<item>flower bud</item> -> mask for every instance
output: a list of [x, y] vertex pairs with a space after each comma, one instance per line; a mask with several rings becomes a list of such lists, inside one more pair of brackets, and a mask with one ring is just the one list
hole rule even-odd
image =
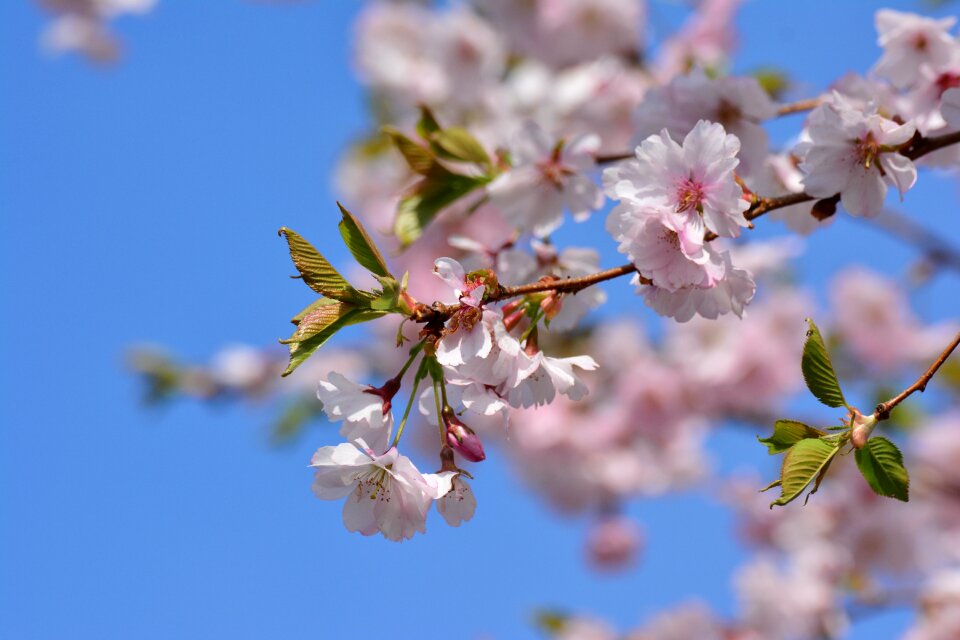
[[548, 320], [553, 320], [562, 308], [562, 294], [556, 292], [552, 292], [540, 302], [540, 306]]
[[481, 441], [477, 434], [460, 420], [450, 406], [443, 408], [443, 419], [446, 430], [446, 441], [448, 446], [458, 453], [465, 459], [472, 462], [479, 462], [485, 460], [485, 455]]
[[867, 442], [878, 421], [874, 413], [864, 417], [855, 407], [852, 411], [851, 443], [855, 449], [862, 449]]

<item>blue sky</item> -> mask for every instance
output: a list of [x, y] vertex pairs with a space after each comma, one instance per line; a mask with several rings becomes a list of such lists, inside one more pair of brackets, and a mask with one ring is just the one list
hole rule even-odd
[[[48, 58], [36, 46], [43, 19], [31, 2], [0, 3], [0, 267], [4, 365], [0, 371], [0, 638], [247, 638], [305, 636], [328, 638], [538, 637], [528, 622], [535, 607], [548, 606], [596, 613], [626, 627], [687, 598], [699, 598], [728, 613], [733, 605], [728, 576], [745, 557], [732, 536], [730, 515], [700, 492], [634, 505], [629, 511], [646, 526], [648, 543], [640, 568], [621, 577], [597, 577], [583, 566], [580, 550], [585, 523], [558, 518], [523, 488], [497, 454], [489, 457], [475, 486], [481, 503], [475, 520], [457, 530], [431, 519], [428, 534], [401, 545], [348, 534], [340, 524], [340, 505], [313, 499], [305, 462], [332, 431], [318, 427], [287, 448], [269, 448], [263, 425], [271, 415], [267, 407], [204, 407], [182, 402], [159, 412], [143, 409], [137, 383], [122, 366], [125, 347], [146, 341], [167, 345], [187, 358], [201, 360], [228, 343], [267, 344], [287, 330], [287, 318], [308, 300], [305, 290], [288, 279], [291, 268], [275, 229], [286, 224], [315, 240], [335, 262], [345, 258], [336, 236], [332, 172], [340, 149], [366, 125], [362, 94], [350, 71], [348, 34], [359, 2], [323, 0], [283, 6], [233, 0], [200, 3], [165, 0], [152, 15], [118, 23], [127, 50], [120, 65], [102, 70], [76, 58]], [[868, 3], [749, 3], [742, 14], [743, 47], [738, 70], [773, 64], [790, 70], [805, 96], [848, 70], [865, 71], [878, 56]], [[856, 259], [898, 275], [916, 254], [859, 224], [844, 219], [813, 238], [797, 272], [814, 289], [839, 267]], [[955, 229], [956, 185], [948, 179], [929, 177], [906, 202], [933, 229]], [[722, 471], [765, 460], [748, 432], [716, 436], [710, 451]], [[928, 320], [956, 315], [956, 276], [942, 276], [913, 297]], [[592, 242], [607, 249], [605, 264], [618, 263], [599, 217], [558, 234], [558, 244]], [[904, 614], [871, 618], [853, 638], [884, 637], [905, 625]], [[641, 301], [610, 284], [610, 313], [639, 313]], [[677, 7], [654, 4], [657, 23], [675, 23]], [[773, 134], [784, 140], [800, 123], [796, 119], [777, 124]], [[759, 225], [758, 237], [784, 233], [775, 225]], [[891, 6], [922, 11], [927, 5], [898, 1]]]

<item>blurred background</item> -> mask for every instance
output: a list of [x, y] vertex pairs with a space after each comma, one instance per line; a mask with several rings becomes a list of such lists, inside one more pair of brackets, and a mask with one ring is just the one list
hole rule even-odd
[[[53, 57], [37, 44], [49, 16], [31, 1], [0, 3], [0, 271], [3, 311], [0, 380], [0, 638], [396, 637], [538, 638], [534, 615], [541, 609], [587, 611], [625, 628], [678, 601], [696, 598], [724, 614], [735, 607], [729, 576], [746, 558], [728, 509], [699, 489], [631, 504], [626, 513], [644, 526], [644, 547], [635, 570], [612, 576], [592, 572], [583, 559], [584, 520], [561, 517], [534, 496], [495, 451], [472, 486], [480, 502], [474, 521], [453, 530], [431, 513], [427, 534], [401, 544], [346, 533], [340, 522], [340, 504], [317, 501], [310, 492], [309, 456], [318, 446], [338, 441], [334, 427], [318, 422], [279, 444], [271, 432], [279, 409], [270, 401], [144, 404], [144, 387], [125, 362], [131, 346], [153, 342], [189, 361], [205, 361], [230, 344], [268, 345], [289, 332], [288, 318], [312, 299], [297, 281], [277, 229], [287, 225], [311, 239], [335, 264], [347, 264], [336, 232], [334, 169], [344, 148], [370, 127], [368, 108], [351, 66], [351, 29], [362, 3], [349, 0], [274, 3], [228, 0], [185, 2], [170, 0], [143, 16], [123, 17], [111, 25], [123, 46], [118, 62], [100, 66], [78, 56]], [[847, 70], [865, 72], [878, 57], [872, 3], [777, 3], [745, 2], [738, 18], [741, 45], [734, 72], [773, 66], [789, 76], [794, 99], [813, 95]], [[842, 267], [855, 261], [896, 277], [907, 277], [918, 256], [916, 250], [846, 216], [812, 238], [795, 274], [825, 307], [824, 282]], [[956, 237], [956, 181], [946, 176], [927, 175], [904, 205], [938, 233]], [[753, 466], [769, 477], [775, 466], [747, 429], [717, 430], [707, 447], [717, 474]], [[927, 281], [912, 293], [912, 306], [927, 322], [956, 317], [957, 276], [949, 272]], [[559, 247], [575, 243], [601, 247], [604, 267], [620, 263], [599, 214], [583, 225], [567, 224], [554, 238]], [[911, 613], [895, 607], [857, 623], [851, 638], [893, 637], [909, 624]], [[609, 302], [597, 312], [601, 317], [626, 314], [655, 322], [624, 283], [607, 283]], [[655, 1], [648, 7], [651, 29], [679, 24], [687, 7]], [[801, 127], [798, 117], [776, 121], [769, 131], [782, 144]], [[957, 8], [905, 1], [885, 5], [942, 16]], [[784, 235], [782, 224], [758, 225], [757, 238]], [[361, 337], [356, 332], [336, 337], [345, 345]], [[819, 410], [803, 400], [798, 410]]]

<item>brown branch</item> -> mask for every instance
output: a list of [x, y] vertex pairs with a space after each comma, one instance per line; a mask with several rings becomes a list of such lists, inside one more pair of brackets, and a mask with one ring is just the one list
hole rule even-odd
[[[574, 294], [581, 290], [599, 283], [636, 272], [637, 268], [631, 263], [585, 276], [573, 278], [559, 279], [544, 279], [533, 283], [511, 287], [501, 287], [499, 291], [489, 297], [487, 301], [497, 301], [539, 292], [552, 291]], [[648, 284], [652, 281], [641, 276], [641, 280]]]
[[628, 152], [623, 152], [600, 155], [595, 156], [595, 162], [598, 164], [605, 164], [630, 159], [636, 156], [634, 151], [626, 151]]
[[794, 102], [781, 105], [777, 110], [777, 116], [783, 116], [812, 110], [821, 104], [821, 98], [818, 97]]
[[945, 147], [960, 142], [960, 131], [957, 131], [939, 136], [928, 138], [920, 138], [906, 150], [901, 154], [910, 159], [914, 160]]
[[953, 340], [934, 362], [918, 380], [894, 397], [877, 405], [874, 416], [877, 420], [885, 420], [889, 418], [891, 410], [893, 409], [915, 392], [923, 392], [931, 378], [932, 378], [960, 343], [960, 333], [958, 333]]

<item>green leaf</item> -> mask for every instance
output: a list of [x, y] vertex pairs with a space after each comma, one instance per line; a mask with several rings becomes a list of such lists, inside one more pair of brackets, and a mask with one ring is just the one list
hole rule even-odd
[[[280, 342], [288, 345], [290, 353], [290, 361], [282, 376], [288, 376], [319, 348], [342, 328], [349, 325], [365, 322], [383, 316], [384, 312], [367, 309], [352, 308], [325, 325], [316, 332], [302, 339], [295, 340], [293, 336], [287, 340], [282, 340]], [[298, 326], [297, 332], [307, 321], [307, 316]], [[318, 320], [316, 324], [312, 324], [313, 327], [318, 327], [323, 320]]]
[[801, 440], [791, 447], [785, 455], [781, 471], [781, 497], [771, 504], [771, 508], [775, 505], [785, 505], [799, 496], [808, 485], [816, 479], [818, 487], [827, 468], [839, 450], [839, 446], [820, 439], [807, 438]]
[[450, 159], [474, 163], [489, 167], [491, 163], [489, 155], [477, 139], [468, 130], [457, 127], [453, 127], [435, 133], [432, 138], [434, 148], [438, 153]]
[[891, 497], [905, 502], [908, 501], [909, 483], [909, 477], [906, 469], [903, 464], [903, 456], [899, 449], [888, 439], [881, 436], [876, 436], [869, 439], [863, 448], [856, 450], [855, 455], [856, 463], [863, 476], [874, 491], [881, 496]]
[[400, 292], [400, 284], [391, 276], [377, 278], [383, 288], [370, 303], [370, 308], [376, 310], [388, 312], [396, 310]]
[[343, 239], [350, 252], [359, 264], [375, 275], [385, 277], [390, 275], [383, 257], [363, 227], [353, 215], [338, 202], [338, 206], [342, 215], [342, 219], [338, 226]]
[[432, 135], [440, 131], [441, 127], [430, 109], [424, 105], [420, 105], [421, 116], [416, 126], [418, 134], [425, 140], [429, 140]]
[[318, 307], [327, 305], [336, 304], [340, 301], [328, 298], [319, 298], [303, 309], [291, 319], [292, 324], [299, 325], [300, 323], [306, 315]]
[[358, 293], [309, 242], [293, 231], [283, 227], [277, 232], [287, 240], [291, 257], [304, 282], [316, 292], [328, 297], [340, 300], [352, 301], [358, 299]]
[[778, 487], [782, 485], [782, 480], [778, 479], [772, 482], [765, 487], [759, 490], [760, 493], [765, 492], [773, 488]]
[[283, 344], [289, 344], [303, 342], [315, 336], [349, 312], [357, 308], [352, 305], [339, 301], [333, 300], [331, 304], [319, 305], [305, 314], [298, 324], [296, 329], [290, 338], [279, 341]]
[[438, 170], [419, 182], [408, 195], [401, 200], [394, 223], [394, 232], [405, 248], [422, 235], [423, 231], [441, 210], [476, 189], [489, 182], [489, 178], [458, 175], [438, 167]]
[[811, 438], [819, 438], [826, 434], [822, 431], [797, 421], [789, 420], [776, 420], [773, 435], [767, 438], [757, 438], [760, 443], [767, 445], [770, 455], [778, 454], [786, 451], [802, 439]]
[[429, 174], [436, 164], [436, 158], [432, 151], [425, 147], [419, 145], [409, 138], [397, 130], [391, 127], [384, 127], [383, 130], [391, 139], [396, 147], [404, 157], [407, 163], [414, 172], [424, 175]]
[[808, 387], [815, 397], [824, 404], [831, 407], [838, 407], [847, 406], [829, 356], [820, 333], [813, 320], [808, 318], [809, 327], [802, 357], [802, 373]]

